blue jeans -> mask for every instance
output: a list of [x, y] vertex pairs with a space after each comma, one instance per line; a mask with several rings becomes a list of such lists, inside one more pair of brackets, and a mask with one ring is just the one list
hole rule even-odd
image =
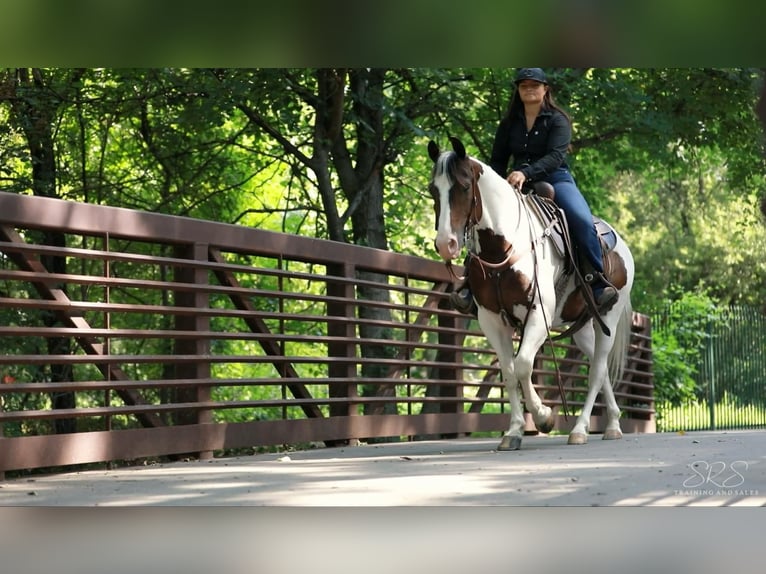
[[589, 206], [581, 192], [577, 187], [573, 177], [567, 168], [559, 168], [546, 179], [548, 183], [552, 184], [555, 190], [555, 202], [564, 212], [567, 218], [571, 237], [581, 255], [585, 256], [597, 272], [603, 273], [603, 265], [601, 247], [596, 232]]

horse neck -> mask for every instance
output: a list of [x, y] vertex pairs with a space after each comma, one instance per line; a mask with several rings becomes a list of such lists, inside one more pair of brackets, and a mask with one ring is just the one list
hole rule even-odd
[[530, 219], [527, 215], [520, 194], [512, 188], [506, 180], [485, 165], [484, 172], [478, 181], [482, 204], [482, 218], [477, 222], [476, 230], [487, 229], [491, 231], [496, 235], [503, 235], [509, 243], [514, 244], [519, 241], [530, 239]]

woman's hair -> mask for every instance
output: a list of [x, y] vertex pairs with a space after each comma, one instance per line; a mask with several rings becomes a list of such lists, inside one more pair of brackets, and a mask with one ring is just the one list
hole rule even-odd
[[[517, 85], [508, 103], [505, 119], [510, 119], [521, 110], [523, 109], [523, 103], [520, 98], [518, 86]], [[542, 104], [542, 109], [551, 109], [556, 110], [564, 116], [570, 124], [572, 123], [571, 118], [567, 112], [555, 103], [550, 86], [547, 86]]]

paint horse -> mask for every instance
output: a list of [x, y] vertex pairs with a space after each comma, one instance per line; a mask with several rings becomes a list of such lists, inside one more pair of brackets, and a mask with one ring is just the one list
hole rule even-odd
[[[427, 147], [434, 164], [429, 189], [434, 200], [437, 219], [435, 248], [449, 266], [468, 245], [467, 275], [478, 310], [477, 315], [481, 329], [496, 352], [510, 403], [510, 424], [497, 450], [518, 450], [521, 446], [525, 422], [518, 389], [520, 385], [526, 405], [538, 430], [545, 433], [552, 431], [555, 421], [553, 410], [544, 404], [532, 384], [533, 361], [539, 349], [551, 335], [551, 329], [572, 327], [572, 340], [589, 359], [587, 399], [568, 437], [568, 444], [587, 443], [591, 412], [597, 395], [601, 390], [606, 407], [607, 421], [603, 439], [620, 439], [622, 435], [619, 422], [620, 412], [611, 386], [622, 374], [631, 331], [632, 315], [630, 295], [634, 274], [634, 262], [628, 247], [616, 232], [612, 231], [613, 247], [604, 258], [606, 276], [618, 290], [619, 298], [614, 306], [599, 317], [599, 324], [594, 324], [593, 313], [583, 316], [589, 310], [567, 257], [553, 246], [549, 223], [530, 206], [533, 198], [514, 188], [486, 164], [468, 155], [462, 143], [457, 138], [450, 138], [454, 150], [442, 152], [432, 140]], [[518, 350], [514, 353], [514, 332], [519, 331]]]

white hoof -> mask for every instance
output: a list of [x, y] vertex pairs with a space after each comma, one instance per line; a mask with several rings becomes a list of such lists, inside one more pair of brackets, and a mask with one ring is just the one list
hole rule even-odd
[[521, 448], [522, 436], [513, 435], [515, 436], [508, 435], [504, 435], [500, 443], [497, 448], [497, 451], [507, 451], [518, 450]]
[[582, 445], [588, 443], [588, 437], [585, 433], [573, 432], [569, 434], [568, 441], [568, 445]]
[[607, 429], [603, 435], [602, 440], [617, 440], [622, 438], [622, 432], [618, 429]]

